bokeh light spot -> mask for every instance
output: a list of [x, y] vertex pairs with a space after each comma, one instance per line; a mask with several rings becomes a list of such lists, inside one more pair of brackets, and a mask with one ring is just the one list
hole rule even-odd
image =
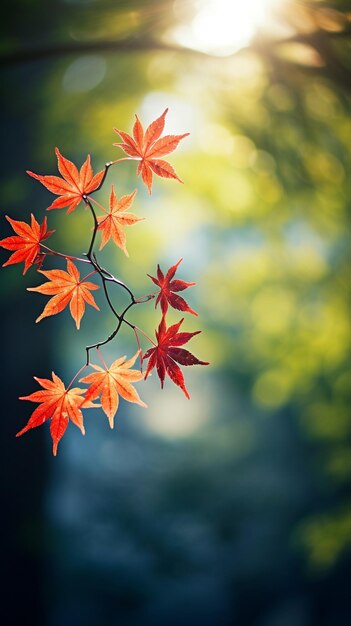
[[106, 71], [106, 62], [103, 57], [96, 55], [86, 55], [77, 59], [69, 65], [63, 77], [63, 87], [65, 91], [73, 93], [75, 92], [79, 93], [89, 91], [96, 87], [104, 78]]

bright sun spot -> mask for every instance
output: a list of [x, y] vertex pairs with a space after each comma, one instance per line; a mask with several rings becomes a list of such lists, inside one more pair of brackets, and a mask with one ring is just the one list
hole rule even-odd
[[223, 56], [231, 54], [248, 44], [258, 30], [262, 28], [269, 28], [274, 22], [274, 13], [277, 6], [282, 4], [285, 0], [201, 0], [197, 3], [198, 9], [197, 14], [190, 25], [180, 27], [176, 30], [175, 37], [180, 44], [212, 54]]

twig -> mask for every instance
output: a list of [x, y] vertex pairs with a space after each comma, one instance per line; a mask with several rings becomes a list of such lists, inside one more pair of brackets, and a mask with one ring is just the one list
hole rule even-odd
[[[142, 331], [136, 326], [124, 318], [126, 314], [134, 305], [144, 303], [155, 297], [155, 294], [149, 294], [136, 299], [133, 292], [124, 282], [117, 278], [107, 270], [101, 266], [94, 251], [94, 246], [99, 225], [97, 217], [93, 206], [91, 200], [88, 196], [83, 195], [83, 199], [86, 205], [90, 209], [94, 224], [93, 231], [88, 251], [86, 254], [87, 258], [85, 262], [90, 263], [96, 272], [100, 275], [105, 296], [108, 306], [118, 321], [117, 325], [113, 332], [105, 339], [94, 344], [86, 346], [86, 352], [87, 358], [86, 365], [88, 366], [90, 362], [90, 351], [95, 348], [99, 349], [100, 346], [105, 345], [114, 339], [118, 333], [123, 323], [132, 328], [136, 338], [138, 349], [141, 351], [139, 339], [137, 331], [141, 332], [149, 341], [155, 345], [153, 341]], [[126, 290], [130, 297], [131, 301], [125, 309], [119, 314], [112, 302], [107, 287], [107, 283], [114, 283]], [[106, 164], [105, 169], [105, 173], [101, 183], [98, 189], [100, 189], [106, 177], [109, 167], [116, 162], [111, 162]], [[141, 358], [141, 368], [142, 366], [142, 356]]]

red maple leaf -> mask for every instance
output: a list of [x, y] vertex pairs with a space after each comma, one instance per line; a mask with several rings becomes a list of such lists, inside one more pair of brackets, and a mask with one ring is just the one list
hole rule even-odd
[[24, 268], [23, 275], [35, 263], [39, 264], [42, 259], [40, 252], [40, 242], [48, 238], [55, 230], [47, 231], [47, 221], [46, 217], [40, 226], [33, 215], [31, 213], [31, 225], [21, 221], [14, 220], [7, 216], [5, 216], [11, 225], [17, 236], [11, 236], [0, 240], [0, 246], [8, 250], [15, 251], [3, 265], [4, 266], [11, 265], [17, 263], [24, 262]]
[[184, 366], [189, 366], [198, 364], [203, 365], [208, 365], [208, 362], [201, 361], [188, 351], [179, 347], [185, 344], [194, 336], [202, 331], [188, 332], [178, 332], [184, 318], [167, 329], [164, 316], [156, 332], [157, 346], [148, 350], [143, 357], [149, 361], [145, 375], [145, 380], [155, 366], [163, 389], [166, 372], [173, 382], [181, 388], [188, 399], [191, 398], [186, 388], [183, 375], [177, 363], [179, 363]]
[[81, 409], [84, 404], [84, 408], [89, 408], [100, 405], [95, 405], [84, 397], [85, 389], [78, 388], [66, 389], [64, 384], [60, 378], [52, 371], [52, 380], [33, 377], [44, 389], [35, 392], [28, 396], [20, 397], [21, 400], [27, 400], [40, 404], [33, 412], [26, 426], [16, 434], [17, 437], [22, 435], [30, 429], [41, 425], [51, 418], [50, 430], [53, 441], [53, 454], [56, 456], [58, 444], [65, 432], [70, 419], [80, 430], [84, 436], [85, 433]]
[[143, 220], [146, 218], [140, 218], [132, 213], [125, 212], [130, 208], [136, 193], [136, 189], [132, 194], [122, 196], [120, 199], [117, 198], [114, 190], [114, 186], [112, 186], [110, 197], [110, 208], [109, 212], [105, 211], [106, 215], [104, 216], [98, 216], [97, 219], [99, 224], [98, 229], [102, 231], [102, 238], [100, 250], [104, 247], [111, 237], [117, 246], [121, 248], [127, 256], [129, 256], [126, 247], [126, 236], [124, 231], [124, 227], [133, 225], [138, 222]]
[[70, 303], [70, 312], [76, 323], [77, 330], [80, 328], [80, 322], [85, 310], [85, 301], [98, 310], [99, 309], [90, 291], [100, 289], [97, 285], [80, 278], [80, 274], [77, 268], [71, 260], [67, 258], [67, 272], [62, 270], [51, 270], [47, 271], [39, 270], [50, 281], [34, 288], [27, 288], [27, 290], [53, 296], [46, 305], [42, 313], [35, 321], [38, 322], [45, 317], [58, 314]]
[[76, 166], [70, 161], [62, 156], [58, 148], [54, 148], [57, 156], [59, 173], [60, 171], [62, 178], [55, 176], [44, 176], [36, 174], [30, 171], [26, 171], [30, 176], [38, 180], [51, 192], [59, 196], [47, 209], [48, 210], [64, 208], [68, 206], [67, 213], [71, 213], [79, 204], [83, 198], [83, 196], [93, 192], [98, 188], [105, 174], [104, 169], [94, 176], [90, 161], [90, 155], [88, 155], [79, 172]]
[[160, 304], [163, 315], [165, 315], [168, 309], [168, 305], [170, 305], [175, 309], [188, 312], [196, 316], [199, 315], [192, 309], [191, 309], [185, 299], [175, 293], [181, 291], [182, 291], [191, 286], [193, 286], [197, 283], [192, 282], [192, 283], [177, 279], [172, 280], [180, 263], [181, 263], [183, 259], [181, 259], [167, 271], [167, 272], [165, 277], [159, 265], [157, 267], [157, 278], [148, 275], [155, 284], [160, 287], [160, 291], [155, 302], [155, 309], [160, 302]]
[[167, 135], [161, 138], [165, 123], [165, 117], [169, 108], [166, 108], [162, 115], [150, 124], [145, 132], [137, 114], [133, 129], [133, 137], [127, 133], [118, 129], [114, 129], [122, 139], [122, 143], [115, 143], [114, 145], [119, 147], [129, 156], [131, 160], [135, 159], [140, 161], [137, 171], [137, 174], [141, 176], [151, 195], [153, 173], [164, 178], [172, 178], [182, 182], [171, 165], [166, 161], [159, 158], [174, 151], [177, 147], [181, 139], [185, 138], [189, 133], [178, 135]]
[[91, 384], [86, 393], [87, 400], [94, 400], [101, 394], [101, 406], [108, 418], [110, 427], [113, 428], [115, 415], [119, 404], [119, 395], [127, 401], [138, 404], [144, 407], [147, 406], [140, 398], [132, 383], [134, 383], [144, 378], [143, 373], [139, 370], [130, 369], [139, 355], [139, 351], [132, 358], [127, 361], [125, 356], [115, 360], [109, 368], [105, 369], [93, 364], [89, 364], [97, 371], [81, 379], [80, 382]]

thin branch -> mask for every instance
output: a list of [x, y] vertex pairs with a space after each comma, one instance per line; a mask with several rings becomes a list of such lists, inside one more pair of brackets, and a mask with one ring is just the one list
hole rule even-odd
[[[116, 163], [118, 162], [116, 161], [110, 161], [105, 164], [105, 167], [104, 174], [101, 181], [100, 182], [99, 186], [91, 192], [89, 193], [94, 193], [99, 190], [100, 190], [106, 178], [109, 168]], [[84, 197], [83, 195], [83, 200], [86, 201]]]
[[106, 299], [111, 310], [115, 316], [119, 321], [120, 317], [116, 310], [115, 309], [113, 304], [111, 300], [108, 292], [106, 283], [107, 281], [105, 277], [101, 274], [100, 274], [102, 279], [103, 287]]
[[107, 270], [100, 265], [97, 260], [95, 253], [94, 252], [93, 257], [93, 258], [96, 264], [97, 265], [104, 276], [106, 281], [115, 283], [127, 291], [130, 296], [133, 303], [137, 302], [136, 301], [135, 297], [132, 291], [131, 290], [124, 282], [117, 278]]
[[[86, 255], [91, 263], [92, 263], [104, 281], [109, 281], [113, 282], [117, 284], [127, 291], [130, 296], [133, 303], [135, 302], [135, 298], [133, 293], [129, 287], [122, 281], [118, 279], [105, 269], [101, 267], [97, 260], [96, 254], [93, 253], [93, 249], [97, 232], [99, 226], [95, 211], [89, 198], [84, 195], [83, 199], [85, 203], [90, 209], [93, 217], [94, 223], [94, 227], [92, 236], [88, 252]], [[107, 164], [106, 167], [107, 168], [109, 164]]]
[[105, 345], [111, 341], [118, 333], [121, 327], [123, 322], [127, 323], [129, 326], [133, 326], [125, 320], [124, 317], [127, 312], [134, 304], [132, 301], [124, 310], [120, 316], [119, 315], [119, 320], [117, 326], [113, 332], [104, 340], [91, 345], [86, 347], [86, 351], [87, 357], [86, 365], [88, 366], [90, 362], [90, 350], [95, 348], [99, 348], [103, 345]]
[[[33, 46], [5, 52], [0, 55], [0, 67], [4, 67], [61, 57], [74, 54], [81, 54], [93, 52], [114, 53], [135, 53], [151, 51], [174, 52], [198, 58], [210, 59], [219, 63], [223, 63], [223, 57], [214, 55], [203, 51], [175, 44], [163, 42], [147, 37], [131, 38], [118, 41], [114, 40], [72, 41], [38, 47]], [[351, 25], [345, 20], [344, 29], [332, 32], [318, 29], [309, 33], [297, 33], [285, 38], [273, 39], [258, 37], [251, 42], [249, 48], [260, 53], [271, 51], [285, 43], [304, 43], [314, 46], [314, 38], [320, 34], [331, 41], [335, 41], [346, 38], [351, 37]], [[242, 48], [227, 57], [234, 57], [241, 52]]]
[[[91, 203], [86, 195], [83, 195], [82, 197], [85, 203], [90, 209], [93, 217], [94, 225], [93, 232], [88, 251], [86, 254], [91, 264], [95, 265], [92, 259], [92, 253], [98, 228], [98, 221], [93, 207]], [[106, 167], [105, 169], [105, 176], [106, 174]]]
[[[90, 209], [93, 218], [94, 226], [92, 235], [88, 251], [86, 255], [89, 263], [94, 267], [94, 271], [100, 275], [106, 300], [110, 309], [118, 321], [116, 328], [106, 339], [86, 347], [86, 352], [87, 358], [86, 365], [90, 364], [90, 351], [95, 348], [99, 349], [100, 346], [105, 345], [114, 339], [118, 333], [123, 323], [132, 328], [137, 340], [138, 349], [141, 350], [137, 331], [141, 332], [151, 343], [154, 343], [147, 335], [136, 326], [124, 318], [126, 314], [134, 305], [146, 302], [153, 298], [156, 294], [150, 294], [137, 299], [129, 287], [110, 273], [110, 272], [101, 266], [93, 249], [99, 224], [96, 214], [89, 197], [84, 195], [83, 199], [85, 203]], [[117, 312], [111, 300], [107, 287], [108, 282], [113, 282], [127, 291], [131, 299], [131, 301], [121, 314]], [[105, 167], [105, 179], [108, 169], [114, 163], [108, 163]], [[142, 357], [141, 359], [141, 367], [142, 365]]]
[[86, 354], [87, 356], [86, 365], [87, 367], [90, 363], [90, 350], [101, 347], [103, 345], [105, 345], [111, 341], [115, 337], [119, 330], [122, 323], [120, 321], [116, 328], [106, 339], [95, 344], [89, 345], [91, 346], [86, 346]]
[[151, 39], [144, 38], [140, 39], [133, 38], [128, 40], [99, 40], [79, 42], [75, 42], [71, 41], [47, 46], [23, 48], [5, 53], [0, 56], [0, 66], [10, 66], [30, 62], [62, 57], [68, 55], [95, 52], [113, 53], [120, 52], [127, 52], [131, 53], [135, 52], [156, 51], [154, 50], [174, 52], [189, 53], [199, 56], [207, 57], [207, 54], [196, 50], [191, 50], [181, 46], [165, 43]]

